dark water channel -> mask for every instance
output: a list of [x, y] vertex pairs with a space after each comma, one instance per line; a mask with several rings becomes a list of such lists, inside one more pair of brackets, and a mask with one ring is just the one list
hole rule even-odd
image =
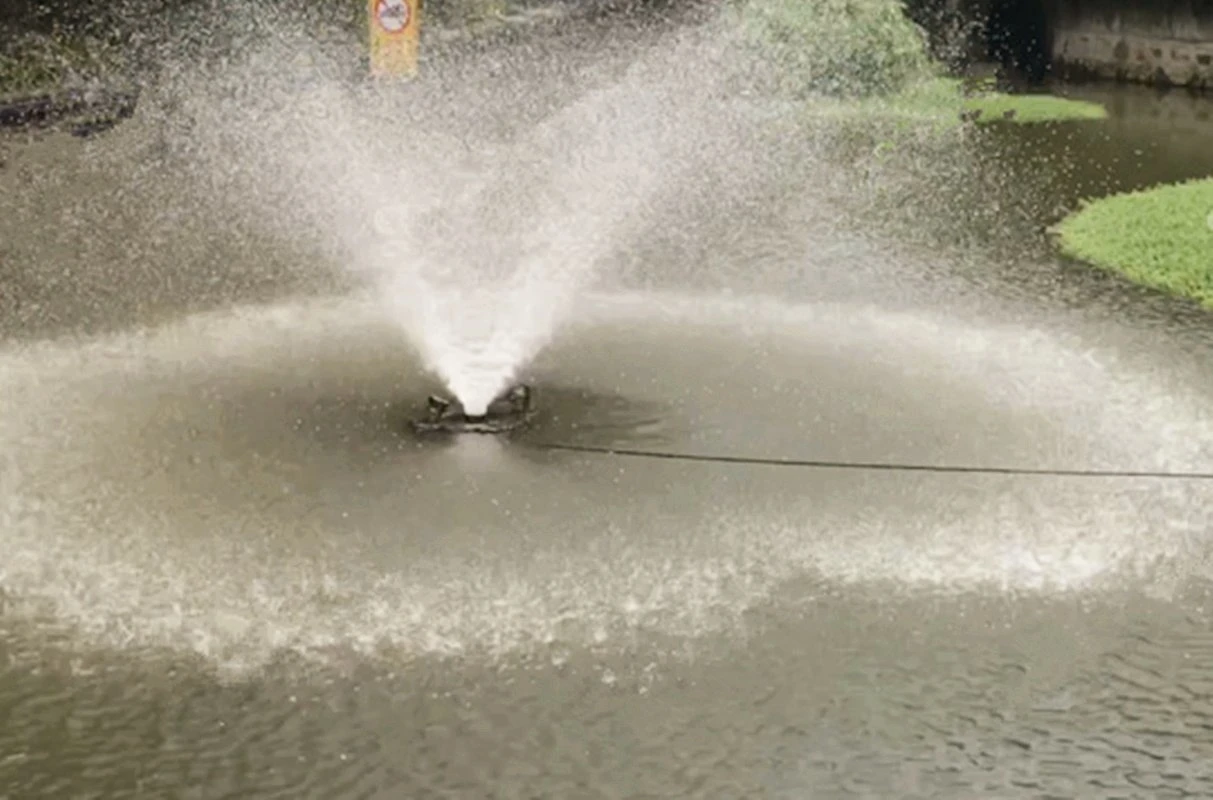
[[[785, 457], [1211, 471], [1213, 322], [1201, 312], [1052, 258], [1041, 228], [1081, 197], [1213, 172], [1211, 103], [1127, 88], [1072, 90], [1110, 104], [1111, 121], [984, 132], [992, 210], [954, 222], [997, 225], [949, 238], [943, 177], [922, 197], [935, 232], [913, 242], [819, 200], [752, 206], [740, 227], [732, 209], [713, 209], [696, 242], [653, 245], [671, 261], [640, 281], [588, 295], [576, 322], [533, 367], [545, 414], [519, 442], [417, 443], [400, 422], [433, 385], [371, 303], [288, 266], [302, 257], [206, 218], [150, 229], [139, 213], [161, 199], [121, 198], [108, 230], [89, 235], [88, 208], [111, 197], [113, 187], [89, 169], [86, 145], [62, 136], [8, 145], [0, 192], [21, 214], [0, 221], [0, 798], [994, 798], [1166, 798], [1213, 796], [1213, 483], [1190, 481], [877, 473], [629, 460], [549, 452], [530, 446], [546, 441]], [[217, 283], [195, 268], [205, 254], [230, 266]], [[716, 270], [684, 270], [692, 255]]]

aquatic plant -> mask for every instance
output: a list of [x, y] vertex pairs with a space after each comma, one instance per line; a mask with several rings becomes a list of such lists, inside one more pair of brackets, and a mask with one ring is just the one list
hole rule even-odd
[[1139, 284], [1193, 299], [1213, 309], [1213, 182], [1212, 178], [1150, 188], [1090, 201], [1051, 229], [1063, 254], [1122, 275]]

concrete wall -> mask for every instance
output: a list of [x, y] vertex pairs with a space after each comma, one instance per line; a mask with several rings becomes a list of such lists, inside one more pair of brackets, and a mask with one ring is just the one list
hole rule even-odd
[[1213, 88], [1213, 0], [1154, 0], [1150, 3], [1127, 0], [1051, 0], [1048, 12], [1054, 72], [1060, 75], [1096, 77], [1147, 83]]

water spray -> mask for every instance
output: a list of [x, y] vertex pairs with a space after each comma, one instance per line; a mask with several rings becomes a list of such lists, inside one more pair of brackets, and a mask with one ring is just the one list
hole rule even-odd
[[[191, 121], [184, 162], [199, 186], [251, 226], [317, 251], [367, 288], [449, 397], [418, 411], [417, 429], [490, 433], [516, 429], [529, 418], [529, 390], [518, 388], [518, 374], [568, 322], [582, 294], [597, 284], [654, 222], [654, 213], [715, 163], [738, 167], [744, 136], [722, 121], [717, 102], [722, 75], [694, 66], [719, 48], [695, 30], [648, 44], [617, 65], [612, 55], [585, 88], [570, 95], [552, 85], [517, 85], [515, 99], [528, 98], [524, 114], [478, 89], [452, 103], [449, 92], [463, 84], [439, 75], [398, 92], [390, 79], [411, 77], [417, 67], [421, 5], [414, 0], [368, 0], [371, 77], [388, 79], [371, 92], [349, 87], [337, 65], [303, 36], [285, 33], [243, 53], [238, 63], [215, 66], [213, 75], [192, 76], [181, 93], [181, 115]], [[305, 91], [281, 69], [282, 57], [303, 52], [317, 63]]]

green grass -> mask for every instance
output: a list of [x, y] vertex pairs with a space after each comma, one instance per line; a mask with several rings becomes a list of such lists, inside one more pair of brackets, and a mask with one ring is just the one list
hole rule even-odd
[[1193, 299], [1213, 310], [1213, 179], [1204, 179], [1117, 195], [1088, 202], [1082, 208], [1052, 228], [1058, 238], [1061, 251], [1066, 255], [1122, 275], [1139, 284]]
[[933, 78], [912, 83], [895, 93], [865, 98], [839, 98], [820, 96], [803, 101], [801, 108], [809, 118], [835, 120], [874, 129], [898, 129], [925, 128], [948, 130], [959, 127], [962, 98], [958, 81], [948, 78]]
[[936, 77], [911, 83], [897, 92], [884, 96], [860, 99], [837, 100], [822, 98], [810, 102], [810, 113], [829, 116], [865, 118], [875, 122], [891, 122], [905, 125], [924, 124], [937, 128], [953, 128], [963, 123], [963, 117], [981, 125], [1007, 120], [1020, 123], [1035, 123], [1051, 121], [1104, 119], [1107, 115], [1106, 109], [1098, 104], [1046, 95], [1012, 95], [988, 91], [966, 97], [960, 80], [946, 77]]
[[1102, 105], [1091, 102], [1075, 100], [1049, 95], [1013, 95], [998, 93], [984, 93], [963, 99], [963, 111], [979, 114], [976, 122], [990, 122], [1006, 119], [1019, 123], [1030, 123], [1071, 120], [1098, 120], [1107, 118], [1107, 111]]

